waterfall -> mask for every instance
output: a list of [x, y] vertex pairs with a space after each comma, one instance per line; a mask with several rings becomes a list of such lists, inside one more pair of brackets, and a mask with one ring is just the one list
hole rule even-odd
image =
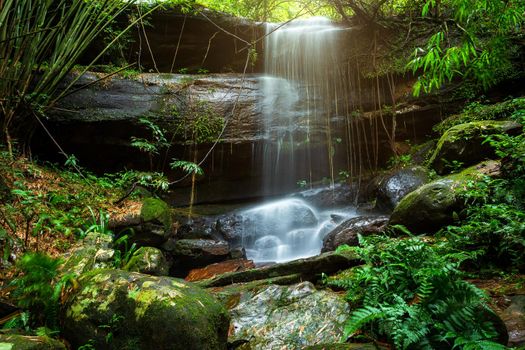
[[[340, 61], [338, 40], [341, 29], [325, 18], [316, 17], [305, 20], [296, 20], [286, 24], [268, 24], [265, 45], [265, 74], [261, 83], [262, 93], [261, 108], [264, 121], [265, 137], [263, 160], [263, 183], [265, 195], [273, 195], [298, 190], [298, 182], [310, 186], [324, 178], [333, 187], [337, 170], [345, 169], [347, 154], [343, 152], [336, 152], [337, 142], [341, 143], [343, 138], [339, 133], [346, 128], [337, 125], [338, 113], [338, 96], [343, 80], [339, 72]], [[240, 212], [243, 222], [243, 242], [248, 258], [258, 262], [280, 262], [319, 254], [324, 236], [342, 220], [356, 215], [353, 208], [318, 209], [303, 199], [290, 197], [273, 201]]]
[[266, 143], [264, 147], [263, 164], [264, 188], [266, 194], [274, 194], [288, 191], [297, 187], [297, 182], [308, 183], [326, 178], [333, 182], [334, 174], [334, 166], [333, 162], [334, 152], [331, 121], [336, 115], [336, 96], [338, 81], [337, 68], [339, 64], [338, 36], [341, 28], [334, 26], [327, 18], [316, 17], [304, 20], [296, 20], [286, 24], [268, 24], [265, 45], [265, 76], [262, 80], [262, 96], [261, 106], [264, 122]]

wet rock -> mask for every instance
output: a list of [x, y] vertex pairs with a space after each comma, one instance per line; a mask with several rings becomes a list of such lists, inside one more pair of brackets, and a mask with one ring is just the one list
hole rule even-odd
[[134, 252], [128, 263], [124, 266], [123, 270], [158, 276], [165, 276], [169, 274], [169, 265], [164, 255], [160, 249], [152, 247], [141, 247], [136, 251]]
[[317, 281], [320, 277], [322, 273], [329, 274], [361, 264], [361, 260], [353, 253], [348, 251], [340, 252], [329, 252], [310, 258], [300, 259], [278, 264], [270, 265], [244, 271], [226, 273], [215, 277], [211, 279], [198, 282], [198, 284], [204, 287], [216, 287], [223, 286], [235, 283], [242, 283], [298, 274], [302, 280], [313, 281]]
[[342, 297], [330, 291], [324, 290], [316, 290], [313, 284], [309, 282], [304, 282], [291, 286], [283, 286], [271, 285], [259, 290], [251, 291], [242, 294], [239, 303], [230, 310], [232, 317], [230, 341], [244, 339], [249, 342], [241, 348], [258, 349], [301, 349], [307, 346], [322, 343], [339, 341], [343, 333], [343, 326], [350, 311], [347, 303]]
[[458, 166], [468, 166], [485, 159], [489, 159], [495, 156], [493, 147], [487, 142], [484, 142], [487, 136], [497, 134], [506, 133], [515, 135], [522, 132], [522, 126], [516, 122], [510, 121], [477, 121], [454, 126], [446, 131], [440, 139], [434, 152], [429, 161], [430, 166], [436, 170], [438, 174], [443, 174], [448, 173]]
[[215, 225], [215, 229], [224, 237], [224, 239], [234, 246], [236, 246], [240, 244], [242, 240], [243, 230], [243, 219], [241, 215], [235, 214], [228, 214], [222, 216], [218, 218]]
[[185, 280], [192, 282], [212, 278], [218, 275], [223, 274], [229, 272], [244, 271], [248, 269], [255, 268], [255, 264], [251, 260], [241, 259], [236, 259], [232, 260], [229, 260], [222, 262], [209, 265], [203, 268], [191, 270]]
[[186, 275], [190, 269], [202, 267], [215, 263], [226, 260], [230, 258], [230, 247], [228, 243], [229, 242], [206, 239], [183, 239], [175, 242], [174, 249], [170, 252], [174, 259], [174, 263], [172, 269], [171, 274], [177, 276], [186, 276]]
[[376, 201], [376, 209], [383, 211], [392, 211], [402, 198], [429, 181], [429, 172], [427, 168], [417, 166], [419, 167], [413, 167], [401, 169], [394, 172], [381, 178], [378, 185]]
[[[63, 309], [63, 334], [75, 348], [93, 340], [95, 349], [189, 349], [201, 350], [206, 349], [226, 349], [229, 316], [226, 311], [211, 295], [195, 286], [174, 278], [149, 276], [137, 273], [109, 269], [93, 271], [82, 275], [78, 280], [80, 286], [67, 300]], [[105, 341], [111, 333], [111, 343]]]
[[460, 197], [461, 191], [465, 190], [468, 181], [475, 180], [485, 175], [496, 176], [500, 175], [499, 168], [499, 162], [492, 161], [488, 161], [467, 169], [458, 174], [453, 174], [426, 184], [404, 197], [395, 208], [391, 216], [389, 224], [394, 225], [400, 224], [405, 226], [411, 231], [415, 233], [431, 233], [436, 231], [443, 226], [450, 224], [454, 221], [454, 213], [462, 209], [464, 204]]
[[389, 216], [360, 216], [348, 220], [339, 225], [339, 226], [325, 236], [323, 240], [323, 245], [322, 252], [334, 251], [339, 246], [345, 244], [352, 246], [355, 246], [359, 244], [358, 239], [358, 233], [364, 236], [376, 234], [383, 232], [387, 225], [389, 220]]
[[11, 350], [66, 350], [66, 346], [58, 340], [47, 337], [41, 336], [29, 336], [10, 334], [0, 334], [0, 349]]
[[167, 203], [160, 199], [156, 198], [147, 198], [143, 200], [140, 212], [134, 213], [118, 220], [111, 220], [108, 226], [118, 235], [128, 234], [130, 242], [134, 242], [140, 246], [145, 246], [160, 247], [173, 234], [173, 220], [171, 214], [171, 210]]
[[517, 347], [525, 345], [525, 295], [515, 295], [510, 297], [510, 304], [500, 315], [500, 316], [505, 324], [508, 331], [509, 339], [508, 346]]
[[71, 273], [78, 275], [99, 268], [109, 268], [114, 266], [114, 261], [115, 251], [112, 246], [113, 238], [109, 235], [96, 232], [91, 232], [79, 243], [72, 248], [65, 256], [65, 260], [61, 268], [62, 273]]
[[333, 187], [327, 186], [302, 191], [293, 195], [295, 197], [300, 198], [317, 207], [321, 207], [325, 208], [330, 207], [348, 205], [352, 204], [356, 201], [356, 197], [358, 193], [358, 189], [356, 184], [336, 183]]

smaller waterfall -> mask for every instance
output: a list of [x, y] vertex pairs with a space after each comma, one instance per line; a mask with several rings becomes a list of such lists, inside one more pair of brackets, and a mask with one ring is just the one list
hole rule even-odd
[[340, 221], [356, 215], [354, 211], [344, 210], [329, 210], [321, 211], [313, 207], [303, 200], [295, 198], [284, 198], [242, 211], [238, 214], [244, 219], [242, 223], [243, 231], [242, 245], [246, 250], [247, 258], [259, 262], [282, 262], [312, 256], [318, 254], [322, 247], [322, 241], [326, 234], [335, 228]]

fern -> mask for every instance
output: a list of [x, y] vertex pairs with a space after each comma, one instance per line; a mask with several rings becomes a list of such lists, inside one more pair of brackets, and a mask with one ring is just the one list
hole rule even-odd
[[353, 337], [360, 329], [367, 335], [382, 341], [386, 340], [393, 344], [396, 349], [424, 349], [445, 348], [475, 346], [489, 346], [498, 336], [493, 325], [487, 318], [486, 294], [473, 285], [462, 280], [462, 273], [459, 269], [460, 264], [466, 260], [473, 258], [475, 254], [451, 251], [446, 242], [430, 245], [416, 237], [396, 241], [386, 237], [371, 238], [361, 239], [362, 248], [356, 249], [366, 264], [328, 280], [328, 284], [345, 288], [348, 292], [347, 297], [353, 304], [362, 305], [350, 315], [344, 330], [344, 337]]

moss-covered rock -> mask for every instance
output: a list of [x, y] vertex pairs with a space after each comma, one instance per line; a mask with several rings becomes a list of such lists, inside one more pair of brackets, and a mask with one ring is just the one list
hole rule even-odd
[[490, 121], [478, 121], [456, 125], [447, 130], [440, 139], [434, 152], [429, 160], [429, 165], [436, 170], [438, 174], [446, 174], [461, 166], [467, 166], [478, 163], [480, 161], [494, 157], [494, 151], [491, 145], [485, 141], [487, 136], [502, 133], [516, 134], [522, 132], [522, 126], [516, 122], [510, 121]]
[[440, 227], [452, 223], [454, 219], [454, 213], [462, 209], [464, 204], [460, 199], [460, 192], [466, 189], [467, 182], [478, 179], [486, 175], [499, 175], [499, 162], [489, 161], [469, 168], [457, 174], [453, 174], [431, 182], [406, 195], [395, 208], [391, 216], [389, 223], [391, 225], [403, 225], [411, 231], [415, 233], [429, 233], [437, 231]]
[[63, 273], [71, 273], [78, 275], [99, 268], [108, 268], [113, 266], [113, 260], [115, 251], [112, 247], [112, 237], [109, 235], [96, 232], [91, 232], [80, 242], [76, 245], [67, 253], [66, 258], [61, 268]]
[[134, 253], [128, 262], [123, 269], [127, 271], [140, 273], [158, 276], [165, 276], [169, 274], [169, 265], [164, 255], [160, 249], [152, 247], [141, 247]]
[[291, 286], [282, 286], [272, 285], [256, 290], [243, 293], [240, 297], [240, 302], [231, 310], [232, 322], [230, 341], [244, 339], [249, 341], [238, 349], [264, 350], [269, 349], [302, 349], [306, 346], [322, 343], [331, 343], [339, 341], [343, 333], [343, 326], [350, 312], [348, 305], [342, 296], [328, 290], [318, 290], [309, 282], [304, 282]]
[[76, 348], [92, 340], [96, 349], [183, 349], [187, 350], [226, 349], [229, 317], [223, 306], [204, 290], [179, 279], [153, 276], [119, 270], [103, 269], [89, 272], [81, 276], [78, 281], [80, 286], [68, 299], [63, 308], [63, 334]]
[[146, 246], [161, 247], [168, 239], [172, 233], [173, 221], [171, 210], [168, 204], [160, 199], [151, 197], [143, 200], [139, 211], [132, 212], [128, 215], [111, 220], [109, 226], [117, 235], [126, 234], [130, 236], [130, 241], [141, 246]]
[[0, 334], [0, 349], [3, 350], [66, 350], [66, 346], [59, 341], [48, 337], [36, 336], [10, 335], [6, 335]]
[[167, 203], [157, 198], [146, 198], [143, 202], [140, 214], [142, 221], [145, 222], [159, 223], [163, 225], [166, 230], [170, 230], [172, 223], [172, 219], [170, 209]]

